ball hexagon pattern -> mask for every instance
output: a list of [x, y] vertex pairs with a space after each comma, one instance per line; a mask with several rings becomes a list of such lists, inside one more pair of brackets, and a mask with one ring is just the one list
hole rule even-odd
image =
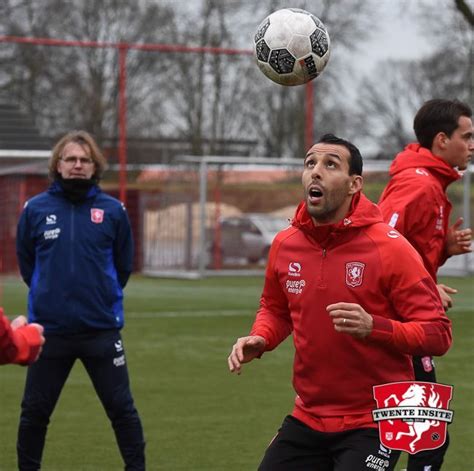
[[330, 51], [330, 39], [326, 27], [320, 19], [305, 10], [290, 8], [286, 8], [274, 12], [265, 18], [258, 27], [254, 37], [254, 51], [257, 64], [262, 72], [273, 81], [282, 85], [301, 85], [317, 77], [324, 69], [329, 59]]

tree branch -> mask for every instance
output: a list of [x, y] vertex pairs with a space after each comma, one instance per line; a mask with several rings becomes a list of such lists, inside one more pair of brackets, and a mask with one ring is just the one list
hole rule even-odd
[[467, 3], [463, 0], [455, 0], [455, 3], [456, 7], [466, 20], [471, 26], [474, 26], [474, 14]]

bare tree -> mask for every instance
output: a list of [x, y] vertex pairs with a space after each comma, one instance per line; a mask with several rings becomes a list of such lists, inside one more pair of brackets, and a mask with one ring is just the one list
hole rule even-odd
[[[250, 56], [230, 56], [203, 54], [149, 53], [130, 50], [127, 57], [129, 136], [146, 137], [166, 135], [188, 139], [195, 154], [226, 152], [225, 142], [236, 138], [255, 143], [255, 153], [272, 156], [291, 156], [304, 154], [304, 130], [305, 100], [304, 87], [283, 87], [272, 83], [261, 74]], [[47, 0], [32, 2], [25, 0], [5, 0], [0, 7], [0, 13], [6, 20], [1, 26], [3, 34], [114, 42], [157, 42], [199, 46], [209, 46], [252, 49], [254, 31], [262, 19], [274, 10], [288, 6], [283, 0], [204, 0], [188, 4], [184, 15], [182, 5], [176, 2], [150, 1], [105, 0], [98, 2]], [[99, 136], [114, 136], [117, 128], [118, 63], [116, 50], [83, 48], [55, 48], [2, 44], [0, 51], [1, 70], [0, 87], [34, 117], [44, 134], [57, 134], [71, 127], [85, 127]], [[373, 20], [378, 3], [373, 0], [295, 0], [293, 6], [309, 10], [325, 22], [332, 41], [332, 56], [324, 74], [315, 81], [315, 129], [317, 133], [330, 130], [348, 135], [348, 93], [340, 77], [351, 73], [345, 55], [358, 46], [374, 27]]]
[[[2, 91], [18, 103], [34, 117], [43, 134], [57, 134], [73, 127], [84, 127], [96, 134], [99, 140], [106, 134], [114, 133], [117, 126], [118, 56], [115, 49], [77, 47], [73, 48], [23, 45], [9, 45], [2, 48], [2, 66], [4, 77]], [[141, 2], [129, 2], [125, 0], [104, 0], [100, 2], [85, 2], [74, 0], [66, 3], [60, 0], [44, 0], [40, 2], [5, 0], [2, 6], [2, 17], [6, 19], [3, 25], [3, 33], [16, 36], [109, 42], [153, 42], [167, 36], [167, 27], [173, 15], [171, 10]], [[148, 54], [128, 53], [128, 105], [133, 129], [133, 116], [138, 115], [141, 104], [151, 90], [151, 79], [155, 75], [156, 65]]]
[[[174, 125], [174, 132], [191, 143], [192, 152], [198, 155], [225, 151], [225, 140], [240, 139], [248, 133], [246, 128], [251, 126], [245, 121], [245, 117], [238, 109], [240, 103], [245, 102], [246, 71], [251, 63], [249, 56], [244, 56], [217, 54], [188, 53], [174, 55], [170, 66], [174, 77], [169, 80], [165, 101], [168, 114]], [[186, 15], [177, 15], [177, 21], [172, 25], [173, 29], [170, 42], [192, 46], [235, 49], [239, 47], [233, 38], [229, 28], [233, 16], [240, 8], [239, 2], [207, 0], [202, 2], [201, 8]]]
[[392, 60], [384, 61], [377, 66], [381, 80], [364, 77], [359, 83], [358, 115], [359, 119], [355, 121], [360, 123], [360, 132], [379, 145], [378, 155], [382, 158], [391, 158], [410, 141], [414, 139], [412, 124], [414, 114], [424, 101], [433, 98], [456, 98], [470, 102], [472, 98], [472, 30], [457, 10], [454, 4], [445, 2], [442, 16], [428, 4], [422, 5], [418, 13], [426, 31], [431, 34], [436, 47], [431, 54], [420, 60]]
[[474, 14], [472, 10], [465, 0], [454, 0], [456, 7], [460, 12], [468, 23], [472, 26], [474, 26]]

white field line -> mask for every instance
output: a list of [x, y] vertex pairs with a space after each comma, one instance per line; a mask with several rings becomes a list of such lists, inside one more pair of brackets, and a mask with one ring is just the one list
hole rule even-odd
[[[146, 319], [153, 318], [166, 318], [189, 317], [201, 318], [212, 317], [225, 317], [244, 316], [248, 316], [249, 314], [254, 315], [256, 311], [252, 311], [247, 309], [243, 309], [239, 310], [230, 310], [208, 311], [152, 311], [138, 312], [132, 311], [124, 313], [126, 318]], [[464, 306], [449, 310], [449, 314], [453, 314], [457, 313], [473, 311], [473, 307]]]
[[218, 311], [169, 311], [147, 312], [126, 312], [125, 315], [126, 318], [146, 319], [147, 318], [166, 318], [189, 317], [222, 317], [245, 316], [249, 316], [249, 310], [222, 310]]

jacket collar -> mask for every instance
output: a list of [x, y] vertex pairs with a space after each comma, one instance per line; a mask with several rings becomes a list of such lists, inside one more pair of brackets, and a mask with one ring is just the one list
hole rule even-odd
[[[62, 196], [60, 197], [66, 198], [66, 196], [64, 191], [59, 182], [55, 181], [53, 181], [53, 182], [47, 190], [50, 194], [55, 195]], [[90, 199], [94, 197], [99, 193], [102, 191], [98, 185], [94, 184], [88, 191], [86, 195], [85, 200]]]
[[461, 178], [461, 174], [449, 165], [440, 157], [435, 155], [428, 149], [421, 146], [417, 143], [408, 144], [405, 149], [396, 156], [390, 167], [390, 177], [410, 168], [422, 168], [426, 170], [437, 179], [444, 189], [453, 182]]
[[371, 225], [383, 221], [379, 207], [372, 203], [363, 193], [359, 192], [353, 196], [350, 209], [346, 217], [336, 223], [316, 226], [307, 210], [306, 202], [302, 201], [297, 208], [294, 217], [291, 222], [292, 225], [300, 229], [321, 243], [328, 241], [330, 236], [337, 234], [347, 233], [352, 229]]

